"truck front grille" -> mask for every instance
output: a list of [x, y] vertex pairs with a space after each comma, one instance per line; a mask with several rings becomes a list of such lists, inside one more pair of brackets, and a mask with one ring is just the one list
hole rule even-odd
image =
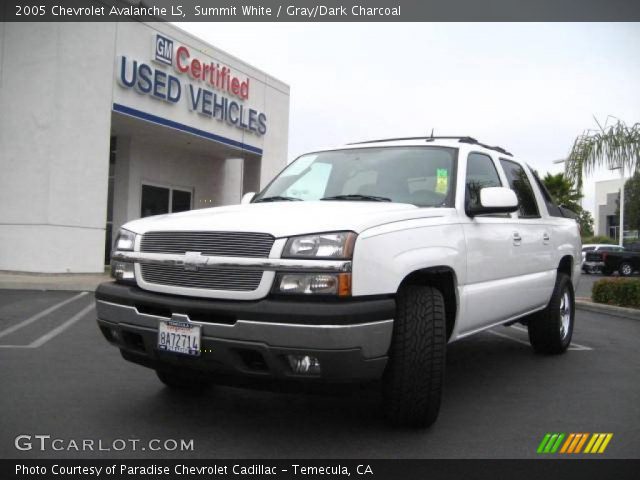
[[213, 232], [191, 231], [160, 231], [143, 234], [141, 242], [141, 252], [183, 254], [188, 251], [195, 252], [201, 252], [202, 255], [213, 256], [267, 258], [275, 240], [274, 236], [264, 233], [242, 232]]
[[241, 291], [252, 291], [257, 289], [262, 279], [263, 270], [245, 270], [230, 268], [206, 268], [196, 271], [186, 271], [183, 266], [147, 264], [141, 264], [142, 279], [148, 283], [180, 287], [216, 290]]

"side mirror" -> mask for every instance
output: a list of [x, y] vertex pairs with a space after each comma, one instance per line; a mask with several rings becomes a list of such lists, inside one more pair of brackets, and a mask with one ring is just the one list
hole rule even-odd
[[491, 214], [510, 213], [518, 210], [518, 200], [514, 191], [509, 188], [503, 187], [489, 187], [480, 189], [480, 206], [476, 206], [468, 209], [467, 214], [472, 217], [477, 215], [486, 214]]
[[256, 193], [254, 192], [249, 192], [245, 194], [244, 194], [241, 200], [241, 204], [247, 204], [251, 203], [252, 199], [255, 197]]

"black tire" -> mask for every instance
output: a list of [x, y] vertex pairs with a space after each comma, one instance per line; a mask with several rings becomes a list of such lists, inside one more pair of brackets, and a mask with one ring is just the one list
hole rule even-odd
[[631, 276], [633, 273], [633, 267], [630, 263], [625, 261], [621, 263], [618, 270], [620, 275], [623, 276]]
[[384, 406], [386, 415], [392, 423], [399, 426], [420, 427], [427, 427], [434, 423], [438, 415], [441, 399], [445, 369], [446, 327], [444, 300], [440, 291], [434, 288], [420, 285], [407, 285], [402, 287], [397, 296], [397, 309], [388, 361], [383, 380]]
[[202, 374], [165, 369], [157, 369], [156, 373], [160, 381], [172, 390], [188, 392], [202, 392], [212, 385], [212, 381]]
[[[560, 354], [565, 352], [570, 344], [575, 321], [575, 296], [571, 280], [566, 274], [558, 273], [557, 279], [551, 299], [547, 307], [543, 310], [531, 316], [528, 325], [529, 340], [534, 350], [539, 353], [550, 354]], [[562, 321], [563, 317], [562, 312], [567, 316], [568, 323]]]

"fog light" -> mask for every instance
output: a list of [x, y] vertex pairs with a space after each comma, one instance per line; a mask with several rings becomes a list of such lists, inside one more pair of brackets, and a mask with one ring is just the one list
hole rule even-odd
[[113, 338], [114, 342], [119, 343], [121, 342], [121, 338], [120, 334], [118, 330], [114, 328], [111, 328], [110, 331], [111, 337]]
[[129, 262], [113, 261], [111, 263], [111, 276], [118, 281], [129, 282], [135, 282], [134, 264]]
[[286, 356], [290, 366], [293, 372], [297, 374], [319, 375], [321, 371], [320, 364], [319, 360], [315, 357], [306, 355], [290, 355], [292, 354]]

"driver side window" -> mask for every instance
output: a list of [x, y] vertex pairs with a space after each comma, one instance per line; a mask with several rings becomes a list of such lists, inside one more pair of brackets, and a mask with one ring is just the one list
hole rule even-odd
[[468, 155], [467, 165], [465, 199], [465, 209], [467, 212], [471, 208], [480, 207], [480, 190], [483, 188], [502, 186], [497, 170], [493, 161], [489, 156], [479, 153], [472, 153]]

